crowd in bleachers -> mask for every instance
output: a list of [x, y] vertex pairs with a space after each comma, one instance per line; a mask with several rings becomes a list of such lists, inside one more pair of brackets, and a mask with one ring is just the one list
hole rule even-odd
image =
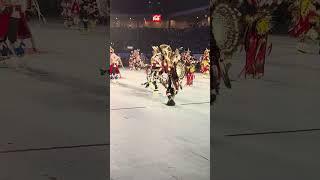
[[124, 52], [128, 51], [127, 47], [130, 46], [135, 49], [139, 49], [143, 52], [147, 53], [152, 51], [152, 46], [157, 46], [161, 44], [166, 44], [170, 45], [173, 49], [178, 48], [190, 49], [194, 53], [203, 53], [204, 50], [209, 47], [210, 43], [210, 31], [209, 27], [199, 27], [183, 29], [168, 29], [146, 28], [111, 28], [111, 39], [112, 47], [118, 52]]

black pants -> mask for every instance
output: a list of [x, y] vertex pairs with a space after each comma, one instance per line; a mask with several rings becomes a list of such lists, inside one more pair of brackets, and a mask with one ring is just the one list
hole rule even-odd
[[7, 36], [9, 41], [11, 42], [9, 43], [14, 43], [18, 40], [17, 39], [19, 24], [19, 20], [21, 19], [11, 17], [9, 23], [9, 27]]

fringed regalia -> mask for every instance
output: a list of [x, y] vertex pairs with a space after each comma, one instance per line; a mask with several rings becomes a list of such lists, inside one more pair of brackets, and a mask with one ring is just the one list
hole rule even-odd
[[293, 21], [292, 20], [293, 26], [289, 29], [289, 34], [294, 37], [299, 38], [299, 41], [297, 49], [301, 52], [306, 53], [308, 50], [306, 42], [307, 40], [316, 41], [319, 39], [319, 17], [320, 13], [318, 12], [316, 8], [315, 3], [313, 0], [297, 0], [289, 7], [289, 11], [290, 9], [292, 15]]
[[[32, 34], [28, 25], [26, 15], [25, 13], [27, 6], [24, 1], [17, 0], [15, 1], [9, 1], [6, 3], [2, 2], [0, 6], [0, 42], [1, 46], [0, 49], [2, 55], [9, 55], [14, 53], [18, 56], [23, 56], [25, 52], [24, 48], [25, 46], [23, 40], [32, 38]], [[8, 40], [10, 43], [10, 49], [6, 42]], [[19, 39], [21, 41], [19, 45], [17, 41]]]
[[158, 91], [158, 83], [162, 84], [166, 89], [166, 94], [168, 98], [167, 106], [175, 106], [174, 96], [178, 93], [179, 89], [182, 89], [182, 81], [185, 75], [185, 68], [184, 64], [181, 60], [181, 56], [179, 50], [173, 51], [169, 45], [163, 44], [159, 46], [153, 46], [153, 55], [151, 59], [151, 63], [147, 71], [147, 82], [142, 84], [148, 87], [152, 84], [154, 85], [154, 91]]
[[164, 71], [163, 66], [162, 58], [163, 58], [160, 50], [159, 47], [155, 46], [153, 46], [153, 55], [152, 55], [150, 64], [147, 68], [146, 70], [147, 78], [147, 82], [143, 84], [146, 85], [146, 89], [147, 88], [152, 84], [154, 88], [154, 90], [156, 93], [159, 89], [158, 85], [158, 81], [160, 81], [160, 83], [163, 83], [161, 78], [160, 78]]
[[144, 63], [140, 55], [140, 51], [139, 49], [137, 50], [132, 51], [129, 59], [129, 66], [130, 70], [140, 70], [144, 68]]
[[0, 40], [4, 40], [5, 39], [8, 32], [9, 22], [12, 11], [12, 9], [7, 6], [3, 5], [5, 4], [0, 4]]
[[91, 28], [95, 28], [99, 17], [99, 12], [98, 5], [96, 1], [97, 0], [92, 0], [90, 1], [89, 10], [89, 18], [90, 26]]
[[75, 25], [78, 25], [80, 21], [80, 3], [76, 0], [74, 0], [72, 3], [71, 7], [71, 11], [72, 17], [71, 17], [73, 21], [74, 26]]
[[231, 84], [228, 73], [232, 63], [227, 63], [225, 57], [230, 56], [236, 51], [239, 43], [240, 35], [239, 19], [241, 14], [230, 4], [222, 2], [212, 3], [211, 4], [213, 10], [211, 16], [212, 21], [211, 26], [211, 38], [210, 42], [211, 47], [210, 58], [213, 62], [211, 64], [210, 79], [211, 99], [212, 104], [216, 100], [216, 96], [219, 94], [221, 81], [222, 80], [227, 88], [231, 88]]
[[248, 15], [246, 18], [247, 26], [245, 32], [244, 39], [244, 43], [246, 54], [246, 63], [244, 68], [240, 75], [244, 72], [245, 78], [247, 75], [251, 75], [255, 78], [256, 76], [261, 77], [264, 75], [265, 63], [266, 56], [267, 54], [267, 49], [269, 54], [273, 45], [268, 45], [268, 36], [270, 32], [271, 28], [271, 17], [268, 11], [260, 11], [252, 15]]
[[0, 4], [0, 54], [1, 60], [8, 58], [11, 52], [7, 45], [5, 41], [6, 41], [6, 37], [8, 32], [9, 26], [10, 14], [10, 9], [2, 4]]
[[293, 25], [291, 29], [290, 27], [289, 34], [295, 37], [303, 37], [312, 27], [314, 23], [317, 16], [316, 8], [314, 5], [312, 0], [298, 0], [288, 8], [291, 10], [293, 18]]
[[119, 66], [122, 65], [121, 58], [117, 55], [115, 53], [113, 48], [111, 46], [110, 48], [110, 59], [109, 74], [111, 79], [113, 80], [117, 80], [121, 78], [120, 69], [119, 71]]
[[201, 73], [203, 73], [205, 75], [209, 75], [210, 71], [210, 50], [208, 49], [207, 48], [204, 52], [203, 56], [201, 58]]
[[192, 86], [193, 84], [193, 82], [195, 78], [195, 71], [196, 71], [194, 58], [192, 57], [191, 52], [188, 48], [188, 51], [187, 51], [183, 53], [182, 54], [182, 59], [185, 64], [186, 70], [186, 76], [187, 80], [186, 85], [188, 86]]
[[72, 7], [73, 3], [72, 0], [62, 0], [61, 5], [62, 10], [61, 15], [64, 19], [64, 23], [65, 27], [71, 27], [73, 23], [73, 18]]

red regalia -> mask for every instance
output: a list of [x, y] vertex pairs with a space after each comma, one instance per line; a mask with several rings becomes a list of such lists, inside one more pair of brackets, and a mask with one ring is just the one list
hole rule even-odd
[[255, 78], [257, 74], [260, 77], [264, 75], [264, 69], [267, 50], [268, 50], [270, 54], [271, 47], [271, 43], [268, 47], [268, 37], [271, 27], [270, 23], [271, 17], [266, 11], [261, 11], [253, 15], [247, 16], [246, 20], [248, 24], [245, 33], [245, 45], [244, 43], [246, 54], [246, 63], [244, 68], [240, 75], [244, 72], [245, 78], [247, 75], [251, 75]]
[[294, 23], [293, 27], [289, 30], [289, 34], [292, 36], [297, 37], [302, 37], [312, 28], [312, 24], [313, 24], [318, 15], [317, 14], [316, 9], [314, 5], [312, 0], [300, 0], [296, 2], [299, 4], [294, 4], [290, 7], [295, 6], [297, 6], [291, 9], [294, 17]]
[[201, 73], [208, 75], [210, 72], [210, 51], [211, 50], [207, 49], [204, 52], [204, 54], [201, 59]]
[[3, 40], [7, 34], [8, 32], [9, 22], [10, 16], [10, 12], [6, 10], [1, 11], [0, 9], [0, 40]]
[[16, 1], [12, 4], [6, 4], [6, 10], [1, 12], [0, 13], [0, 38], [2, 38], [8, 33], [8, 29], [10, 18], [13, 12], [14, 11], [19, 13], [19, 22], [18, 26], [17, 37], [20, 39], [26, 39], [31, 38], [31, 32], [29, 27], [27, 23], [27, 19], [25, 11], [26, 11], [26, 5], [24, 1]]
[[4, 10], [0, 12], [0, 39], [4, 39], [8, 32], [8, 30], [10, 18], [13, 12], [14, 11], [18, 12], [20, 17], [19, 16], [19, 21], [17, 35], [18, 39], [26, 39], [31, 38], [31, 32], [29, 27], [27, 23], [27, 19], [25, 11], [25, 5], [28, 5], [23, 1], [17, 1], [13, 4], [2, 4], [1, 8], [2, 6]]
[[190, 53], [192, 52], [188, 49], [188, 51], [186, 51], [186, 52], [182, 54], [182, 60], [184, 61], [186, 68], [186, 76], [187, 80], [186, 85], [191, 86], [193, 85], [193, 82], [195, 78], [195, 67], [193, 58]]
[[26, 16], [25, 12], [21, 11], [20, 13], [20, 17], [21, 17], [19, 22], [18, 35], [17, 33], [18, 39], [28, 39], [32, 37], [32, 35], [30, 29], [28, 25]]
[[80, 6], [78, 2], [76, 1], [74, 1], [71, 8], [72, 13], [74, 16], [78, 16], [80, 12]]
[[113, 48], [111, 46], [110, 48], [110, 63], [109, 72], [112, 79], [116, 79], [120, 78], [120, 74], [119, 65], [121, 64], [121, 60], [119, 56], [116, 55]]

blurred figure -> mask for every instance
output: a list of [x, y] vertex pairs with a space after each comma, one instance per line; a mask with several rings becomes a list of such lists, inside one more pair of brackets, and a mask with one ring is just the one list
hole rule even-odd
[[88, 9], [89, 7], [88, 8], [88, 3], [84, 2], [81, 6], [80, 13], [80, 18], [83, 25], [83, 30], [86, 32], [88, 32], [89, 15]]

